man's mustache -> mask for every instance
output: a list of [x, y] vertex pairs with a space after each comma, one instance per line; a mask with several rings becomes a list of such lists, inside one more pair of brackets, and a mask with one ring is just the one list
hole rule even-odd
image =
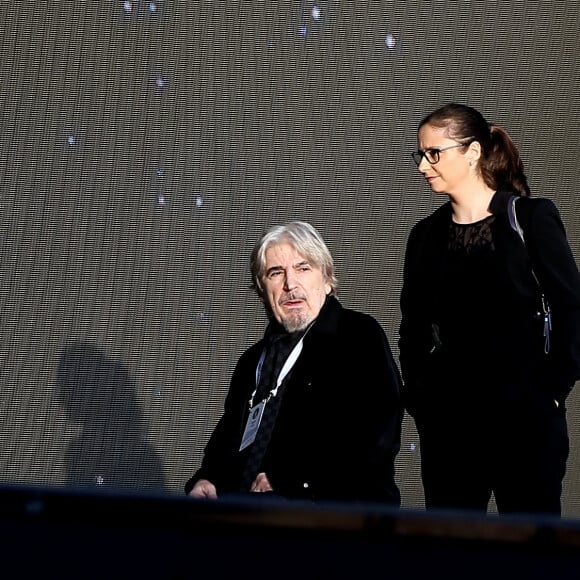
[[296, 300], [306, 300], [306, 296], [302, 294], [296, 293], [290, 293], [285, 295], [283, 295], [279, 300], [277, 304], [282, 305], [286, 302]]

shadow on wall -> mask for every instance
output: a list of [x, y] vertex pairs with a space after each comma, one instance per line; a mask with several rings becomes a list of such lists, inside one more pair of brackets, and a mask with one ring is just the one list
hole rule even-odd
[[70, 486], [108, 489], [163, 492], [166, 486], [161, 460], [153, 448], [146, 440], [147, 428], [136, 397], [135, 386], [126, 368], [118, 362], [107, 357], [100, 349], [86, 342], [76, 342], [65, 349], [60, 358], [57, 376], [57, 398], [71, 422], [81, 427], [80, 433], [70, 443], [66, 452], [67, 481]]

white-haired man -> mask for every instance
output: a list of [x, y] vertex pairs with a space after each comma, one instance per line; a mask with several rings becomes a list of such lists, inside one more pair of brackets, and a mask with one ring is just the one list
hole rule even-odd
[[265, 306], [269, 321], [264, 337], [242, 355], [234, 372], [222, 416], [207, 444], [201, 467], [184, 487], [188, 495], [199, 498], [215, 498], [229, 493], [268, 492], [285, 498], [315, 501], [374, 501], [400, 506], [400, 495], [394, 477], [394, 462], [400, 447], [402, 408], [400, 397], [401, 379], [386, 336], [380, 324], [370, 315], [344, 308], [336, 297], [337, 283], [332, 256], [318, 231], [306, 222], [295, 221], [268, 230], [253, 250], [251, 261], [252, 285]]

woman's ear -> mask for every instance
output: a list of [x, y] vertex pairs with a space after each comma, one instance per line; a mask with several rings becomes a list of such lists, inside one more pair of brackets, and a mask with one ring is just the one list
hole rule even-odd
[[478, 141], [474, 141], [468, 145], [468, 149], [466, 153], [466, 156], [468, 160], [470, 165], [472, 165], [480, 159], [481, 155], [481, 145]]

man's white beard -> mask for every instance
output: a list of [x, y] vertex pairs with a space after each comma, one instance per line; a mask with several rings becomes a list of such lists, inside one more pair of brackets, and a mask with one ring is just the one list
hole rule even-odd
[[291, 333], [306, 329], [306, 327], [310, 324], [311, 320], [306, 314], [301, 312], [300, 313], [292, 313], [286, 318], [282, 319], [282, 324], [284, 328], [287, 332]]

